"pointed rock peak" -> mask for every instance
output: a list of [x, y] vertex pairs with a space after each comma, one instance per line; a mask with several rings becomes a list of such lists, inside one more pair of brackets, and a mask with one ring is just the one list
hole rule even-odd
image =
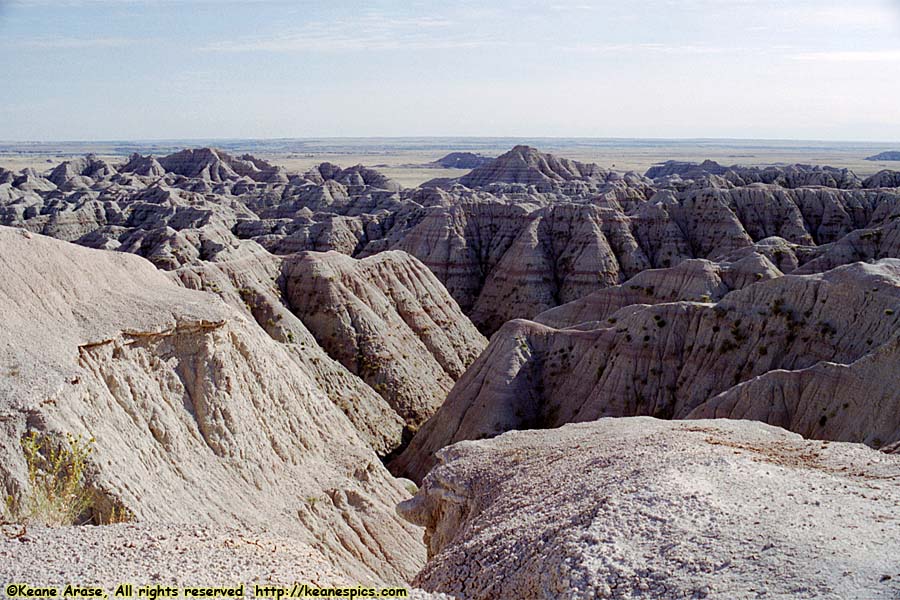
[[138, 153], [133, 153], [127, 163], [120, 168], [121, 172], [126, 173], [131, 173], [141, 176], [147, 176], [160, 177], [165, 175], [165, 170], [156, 158], [151, 155], [143, 156]]
[[218, 182], [239, 179], [239, 175], [232, 168], [229, 163], [231, 159], [225, 152], [211, 148], [206, 147], [195, 149], [189, 149], [161, 158], [159, 162], [167, 172], [194, 178], [199, 178], [207, 181]]
[[475, 169], [467, 175], [460, 179], [461, 183], [469, 187], [479, 187], [497, 183], [535, 185], [543, 189], [558, 183], [575, 180], [605, 180], [609, 173], [597, 165], [584, 163], [546, 153], [527, 145], [517, 145], [509, 151], [483, 166]]

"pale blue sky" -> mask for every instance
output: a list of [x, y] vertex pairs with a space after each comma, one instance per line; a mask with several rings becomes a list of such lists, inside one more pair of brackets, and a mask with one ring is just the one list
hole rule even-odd
[[900, 0], [638, 0], [624, 1], [546, 0], [369, 2], [257, 0], [0, 0], [0, 53], [4, 72], [0, 93], [0, 140], [81, 140], [331, 136], [714, 137], [900, 141]]

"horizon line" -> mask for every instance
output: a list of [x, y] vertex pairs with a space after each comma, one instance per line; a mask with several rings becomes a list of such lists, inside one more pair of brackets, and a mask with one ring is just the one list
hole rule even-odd
[[300, 141], [403, 140], [470, 140], [493, 141], [519, 140], [578, 141], [635, 141], [658, 142], [777, 142], [798, 143], [803, 142], [884, 145], [900, 145], [900, 140], [891, 141], [858, 139], [829, 138], [715, 137], [659, 137], [595, 136], [553, 136], [541, 135], [537, 136], [457, 135], [415, 135], [379, 136], [370, 136], [248, 137], [195, 137], [80, 139], [49, 139], [45, 140], [23, 139], [0, 139], [0, 145], [28, 145], [130, 143], [134, 144], [188, 142], [277, 142]]

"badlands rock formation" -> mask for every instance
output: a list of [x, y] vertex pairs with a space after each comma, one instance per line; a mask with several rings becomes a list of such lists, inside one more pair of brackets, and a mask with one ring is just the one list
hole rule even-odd
[[526, 318], [589, 293], [620, 284], [647, 268], [665, 268], [690, 259], [716, 260], [777, 235], [793, 245], [791, 269], [777, 267], [785, 272], [817, 258], [827, 246], [861, 228], [872, 228], [897, 206], [896, 182], [888, 173], [862, 182], [847, 170], [799, 165], [767, 168], [724, 167], [710, 161], [701, 164], [669, 163], [648, 172], [649, 177], [612, 171], [518, 146], [459, 179], [435, 181], [416, 189], [403, 189], [372, 169], [323, 164], [303, 174], [292, 174], [250, 156], [234, 157], [213, 149], [189, 150], [161, 158], [133, 156], [123, 165], [93, 165], [90, 158], [54, 170], [52, 180], [32, 169], [0, 178], [0, 222], [87, 245], [139, 253], [166, 270], [216, 260], [220, 246], [232, 246], [238, 240], [255, 242], [274, 255], [333, 250], [358, 258], [393, 249], [406, 250], [432, 270], [483, 333], [491, 334], [511, 318]]
[[732, 421], [666, 422], [645, 418], [605, 419], [543, 432], [511, 432], [488, 441], [460, 443], [440, 451], [441, 464], [429, 474], [416, 497], [401, 504], [400, 511], [406, 518], [425, 527], [430, 561], [413, 582], [427, 590], [438, 590], [470, 599], [607, 598], [854, 598], [887, 599], [900, 595], [900, 572], [896, 558], [900, 528], [895, 512], [900, 500], [900, 459], [857, 445], [807, 441], [785, 431], [756, 423]]
[[413, 432], [438, 409], [452, 386], [488, 343], [461, 311], [434, 275], [420, 262], [404, 252], [391, 250], [359, 261], [336, 252], [321, 253], [307, 252], [288, 259], [284, 266], [285, 294], [290, 307], [310, 329], [318, 342], [329, 354], [379, 392]]
[[733, 262], [715, 262], [699, 259], [686, 260], [671, 268], [645, 270], [623, 284], [598, 291], [541, 313], [534, 318], [535, 322], [558, 328], [576, 326], [581, 329], [600, 324], [618, 310], [628, 306], [658, 304], [680, 301], [696, 301], [703, 302], [718, 301], [729, 292], [765, 280], [773, 279], [783, 274], [764, 255], [754, 253]]
[[746, 167], [738, 165], [727, 167], [710, 160], [699, 163], [670, 161], [651, 167], [644, 176], [653, 179], [662, 179], [675, 176], [685, 179], [696, 179], [711, 175], [720, 176], [723, 180], [738, 185], [746, 185], [752, 183], [776, 184], [788, 188], [794, 188], [806, 186], [822, 186], [843, 189], [853, 189], [863, 187], [860, 179], [849, 169], [824, 166], [799, 164], [785, 166], [757, 167]]
[[900, 335], [896, 335], [887, 344], [849, 364], [821, 362], [806, 369], [794, 371], [775, 370], [732, 388], [712, 398], [690, 413], [687, 418], [722, 418], [759, 420], [816, 439], [859, 441], [884, 450], [898, 441], [897, 423], [894, 416], [900, 409], [900, 392], [897, 388], [897, 369], [900, 364]]
[[[881, 445], [900, 440], [900, 421], [893, 410], [900, 402], [896, 386], [889, 383], [897, 370], [890, 367], [900, 314], [900, 259], [884, 259], [872, 265], [857, 263], [815, 275], [789, 275], [761, 281], [729, 293], [713, 305], [708, 298], [651, 305], [633, 304], [621, 307], [604, 320], [581, 323], [583, 306], [558, 308], [546, 317], [563, 330], [524, 320], [509, 321], [492, 339], [487, 349], [459, 381], [439, 411], [422, 428], [392, 465], [394, 471], [419, 481], [434, 463], [434, 452], [456, 441], [488, 437], [513, 429], [547, 428], [609, 416], [647, 415], [664, 418], [684, 419], [692, 413], [710, 416], [701, 405], [721, 393], [727, 394], [715, 416], [765, 416], [768, 421], [793, 425], [808, 435]], [[847, 395], [848, 383], [832, 377], [817, 379], [815, 388], [791, 387], [780, 379], [782, 371], [827, 370], [825, 364], [846, 365], [857, 362], [870, 379], [856, 397]], [[632, 290], [621, 289], [607, 298], [591, 298], [606, 315]], [[887, 356], [866, 371], [864, 357], [876, 351]], [[755, 387], [748, 393], [733, 388], [742, 384]], [[671, 268], [673, 277], [681, 277], [680, 268]]]
[[[185, 287], [215, 292], [281, 343], [351, 421], [369, 445], [384, 457], [402, 446], [402, 432], [416, 430], [484, 343], [458, 311], [496, 340], [450, 394], [447, 409], [471, 393], [517, 406], [470, 422], [454, 434], [435, 433], [432, 442], [416, 442], [427, 454], [456, 439], [492, 435], [510, 428], [560, 423], [605, 414], [647, 414], [678, 418], [738, 384], [777, 369], [802, 370], [824, 360], [846, 365], [874, 352], [888, 340], [868, 308], [857, 314], [872, 336], [838, 317], [838, 302], [830, 302], [827, 315], [794, 297], [831, 279], [819, 275], [856, 262], [869, 263], [900, 257], [900, 193], [890, 172], [862, 181], [847, 169], [801, 165], [750, 168], [712, 163], [665, 163], [643, 175], [616, 172], [519, 146], [464, 175], [405, 190], [370, 168], [324, 164], [297, 175], [250, 156], [234, 157], [214, 149], [195, 149], [160, 158], [133, 155], [125, 164], [106, 164], [90, 156], [44, 172], [0, 173], [0, 221], [88, 246], [137, 253], [173, 275]], [[548, 389], [562, 389], [573, 408], [590, 396], [592, 409], [555, 412], [555, 402], [515, 378], [523, 366]], [[741, 315], [726, 326], [712, 320], [738, 300]], [[364, 261], [358, 264], [331, 254], [327, 260], [295, 256], [306, 251], [335, 252]], [[575, 371], [560, 358], [612, 352], [608, 358], [591, 357]], [[891, 437], [852, 427], [860, 441], [890, 441]], [[417, 258], [449, 292], [450, 300], [428, 273], [392, 250]], [[783, 340], [763, 341], [743, 330], [749, 324]], [[310, 300], [321, 295], [342, 304], [338, 311]], [[376, 330], [391, 329], [386, 342], [372, 343]], [[430, 458], [419, 458], [414, 473], [420, 478]], [[599, 381], [596, 389], [582, 374], [591, 371]], [[446, 322], [438, 334], [427, 322]], [[775, 316], [772, 303], [784, 296]]]
[[864, 180], [864, 187], [869, 188], [893, 188], [900, 187], [900, 171], [890, 170], [884, 169]]
[[[124, 508], [134, 514], [152, 555], [153, 522], [197, 525], [218, 539], [229, 531], [277, 529], [322, 581], [403, 582], [417, 572], [425, 559], [418, 531], [391, 511], [410, 492], [381, 466], [420, 482], [439, 459], [444, 461], [403, 513], [426, 528], [431, 560], [417, 582], [464, 596], [743, 596], [765, 591], [785, 597], [897, 596], [875, 542], [891, 556], [896, 535], [867, 491], [890, 460], [862, 446], [831, 451], [759, 424], [663, 423], [647, 419], [610, 421], [445, 448], [457, 442], [495, 437], [509, 430], [554, 428], [611, 417], [727, 418], [764, 421], [813, 438], [859, 442], [894, 453], [900, 445], [896, 376], [900, 347], [900, 180], [889, 170], [864, 180], [845, 169], [804, 165], [750, 167], [668, 162], [640, 174], [620, 173], [519, 146], [465, 174], [405, 189], [369, 167], [327, 164], [296, 174], [262, 160], [201, 147], [162, 157], [134, 155], [118, 164], [87, 155], [46, 170], [0, 171], [0, 225], [0, 262], [0, 305], [12, 326], [0, 330], [0, 491], [21, 500], [29, 486], [20, 440], [27, 430], [97, 436], [88, 482], [99, 500], [90, 516], [97, 522]], [[766, 513], [760, 498], [774, 498], [779, 510]], [[821, 523], [834, 533], [814, 539]]]
[[605, 182], [611, 173], [593, 164], [587, 164], [542, 153], [528, 146], [517, 146], [497, 160], [492, 161], [476, 169], [460, 179], [460, 183], [471, 188], [483, 187], [495, 183], [533, 185], [540, 191], [551, 191], [556, 184], [568, 181], [597, 179]]
[[330, 400], [289, 349], [270, 338], [255, 323], [211, 294], [183, 289], [144, 259], [119, 253], [91, 250], [6, 227], [0, 229], [0, 303], [7, 326], [0, 329], [0, 469], [3, 495], [21, 502], [30, 485], [20, 440], [30, 430], [58, 437], [68, 433], [96, 438], [96, 452], [91, 457], [88, 482], [98, 499], [90, 517], [103, 522], [113, 509], [127, 509], [138, 521], [276, 528], [306, 547], [311, 561], [328, 566], [339, 582], [354, 583], [362, 581], [403, 583], [420, 568], [424, 553], [415, 528], [397, 519], [392, 507], [409, 493], [402, 484], [389, 475], [348, 418]]
[[[171, 272], [183, 286], [215, 293], [255, 321], [286, 348], [355, 424], [364, 438], [381, 456], [389, 453], [401, 444], [404, 427], [415, 428], [431, 414], [461, 371], [460, 364], [470, 362], [486, 343], [426, 269], [416, 269], [414, 275], [430, 278], [424, 282], [405, 281], [395, 286], [388, 276], [381, 278], [386, 301], [394, 300], [387, 287], [412, 286], [417, 291], [429, 290], [425, 300], [450, 315], [459, 331], [449, 333], [455, 346], [442, 347], [442, 340], [428, 339], [427, 356], [421, 356], [418, 337], [410, 347], [391, 346], [391, 354], [417, 356], [413, 360], [443, 367], [418, 372], [402, 360], [392, 362], [392, 377], [369, 377], [370, 387], [357, 369], [350, 371], [339, 343], [327, 344], [331, 355], [322, 349], [300, 317], [312, 318], [317, 332], [340, 327], [340, 323], [325, 323], [318, 308], [311, 310], [294, 285], [292, 302], [288, 302], [286, 285], [292, 284], [282, 255], [297, 250], [338, 248], [352, 255], [362, 243], [354, 236], [364, 234], [362, 219], [395, 223], [398, 206], [397, 185], [371, 169], [359, 166], [346, 169], [324, 163], [301, 176], [288, 176], [283, 169], [249, 156], [235, 157], [214, 149], [194, 149], [159, 158], [132, 156], [125, 165], [111, 166], [92, 157], [62, 163], [45, 178], [30, 172], [0, 186], [0, 221], [95, 248], [111, 249], [143, 255], [158, 267]], [[358, 358], [370, 364], [385, 360], [379, 346], [360, 345]], [[369, 317], [354, 314], [364, 303], [346, 307], [343, 315], [368, 322]], [[407, 303], [397, 314], [414, 315], [413, 305], [419, 298], [398, 298]], [[380, 262], [388, 267], [402, 255], [394, 252]], [[273, 235], [273, 227], [285, 227], [289, 235]], [[307, 311], [298, 316], [289, 309], [291, 303]], [[311, 210], [326, 211], [316, 221]]]

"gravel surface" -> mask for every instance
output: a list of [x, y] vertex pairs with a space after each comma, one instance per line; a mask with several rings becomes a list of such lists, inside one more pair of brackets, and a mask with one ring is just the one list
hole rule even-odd
[[[307, 545], [269, 531], [205, 526], [149, 524], [122, 524], [98, 527], [28, 527], [24, 536], [19, 537], [20, 528], [4, 525], [0, 543], [0, 595], [5, 597], [8, 583], [24, 583], [34, 586], [97, 585], [105, 588], [112, 598], [114, 587], [121, 583], [133, 583], [135, 588], [151, 583], [178, 587], [235, 586], [244, 583], [247, 596], [253, 596], [253, 586], [268, 584], [288, 586], [296, 582], [320, 586], [345, 585], [352, 586], [366, 582], [348, 581], [339, 569], [329, 565], [317, 550]], [[412, 590], [412, 598], [450, 598]]]

